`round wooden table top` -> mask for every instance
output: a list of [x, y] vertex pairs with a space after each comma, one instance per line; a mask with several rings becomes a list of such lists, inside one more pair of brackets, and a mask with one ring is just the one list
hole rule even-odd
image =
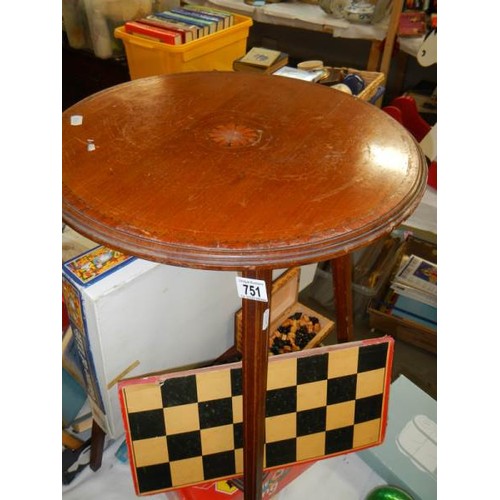
[[227, 270], [286, 267], [335, 258], [370, 242], [390, 231], [412, 214], [425, 190], [427, 173], [425, 158], [409, 132], [375, 106], [329, 88], [288, 78], [240, 72], [204, 72], [167, 75], [135, 80], [107, 89], [81, 101], [63, 112], [63, 221], [92, 240], [148, 260], [186, 267]]

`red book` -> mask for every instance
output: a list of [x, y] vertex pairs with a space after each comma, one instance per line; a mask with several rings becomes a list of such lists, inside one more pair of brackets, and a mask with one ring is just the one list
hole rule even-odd
[[171, 31], [164, 29], [146, 25], [133, 21], [129, 21], [125, 23], [125, 31], [127, 33], [144, 37], [157, 41], [173, 45], [177, 45], [182, 44], [182, 36], [180, 33]]
[[169, 31], [176, 32], [181, 34], [183, 43], [189, 42], [194, 39], [193, 31], [170, 22], [161, 20], [157, 20], [147, 17], [149, 18], [141, 18], [136, 20], [138, 23]]

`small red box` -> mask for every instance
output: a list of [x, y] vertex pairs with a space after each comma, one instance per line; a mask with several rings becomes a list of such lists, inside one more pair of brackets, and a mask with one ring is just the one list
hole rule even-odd
[[[170, 494], [175, 493], [178, 500], [243, 500], [244, 496], [244, 492], [232, 484], [242, 482], [242, 478], [225, 481], [212, 482], [171, 491]], [[290, 467], [272, 470], [264, 473], [263, 487], [262, 492], [262, 500], [269, 500], [291, 482], [313, 465], [315, 461], [299, 464]]]

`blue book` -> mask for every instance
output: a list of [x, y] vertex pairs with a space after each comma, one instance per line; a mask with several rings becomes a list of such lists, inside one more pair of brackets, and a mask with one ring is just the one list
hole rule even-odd
[[429, 322], [436, 324], [437, 322], [437, 308], [427, 304], [414, 299], [399, 295], [394, 305], [394, 309], [405, 312], [413, 316], [421, 318]]
[[185, 8], [174, 8], [170, 11], [176, 13], [204, 21], [210, 22], [211, 32], [215, 32], [220, 30], [224, 28], [224, 22], [223, 18], [214, 16], [207, 13], [202, 12]]
[[234, 25], [234, 16], [231, 12], [209, 7], [204, 6], [200, 5], [184, 5], [183, 8], [192, 11], [198, 11], [212, 16], [221, 18], [223, 21], [223, 27], [227, 28]]
[[419, 324], [429, 329], [436, 331], [437, 327], [436, 323], [431, 322], [425, 319], [397, 309], [393, 308], [392, 311], [392, 315], [399, 318], [411, 321]]
[[410, 298], [402, 296], [398, 296], [391, 308], [391, 314], [396, 317], [415, 322], [429, 329], [436, 331], [437, 329], [437, 308]]
[[210, 28], [207, 22], [197, 19], [169, 11], [165, 11], [163, 12], [156, 12], [155, 16], [169, 20], [175, 20], [197, 26], [203, 34], [203, 36], [210, 34]]

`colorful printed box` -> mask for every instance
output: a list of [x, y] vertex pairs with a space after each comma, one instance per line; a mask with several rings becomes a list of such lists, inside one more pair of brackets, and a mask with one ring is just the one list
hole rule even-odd
[[[244, 494], [242, 490], [235, 486], [237, 479], [232, 481], [219, 481], [176, 490], [170, 494], [176, 496], [177, 500], [243, 500]], [[262, 496], [262, 500], [268, 500], [272, 498], [282, 490], [295, 479], [312, 466], [316, 462], [304, 463], [285, 468], [279, 469], [265, 473], [263, 481]]]
[[82, 360], [85, 382], [93, 417], [109, 437], [116, 438], [124, 434], [116, 384], [120, 378], [200, 364], [214, 359], [234, 343], [234, 313], [242, 306], [235, 287], [235, 273], [195, 270], [164, 265], [128, 256], [105, 247], [99, 246], [63, 263], [63, 294], [70, 318], [74, 337]]

